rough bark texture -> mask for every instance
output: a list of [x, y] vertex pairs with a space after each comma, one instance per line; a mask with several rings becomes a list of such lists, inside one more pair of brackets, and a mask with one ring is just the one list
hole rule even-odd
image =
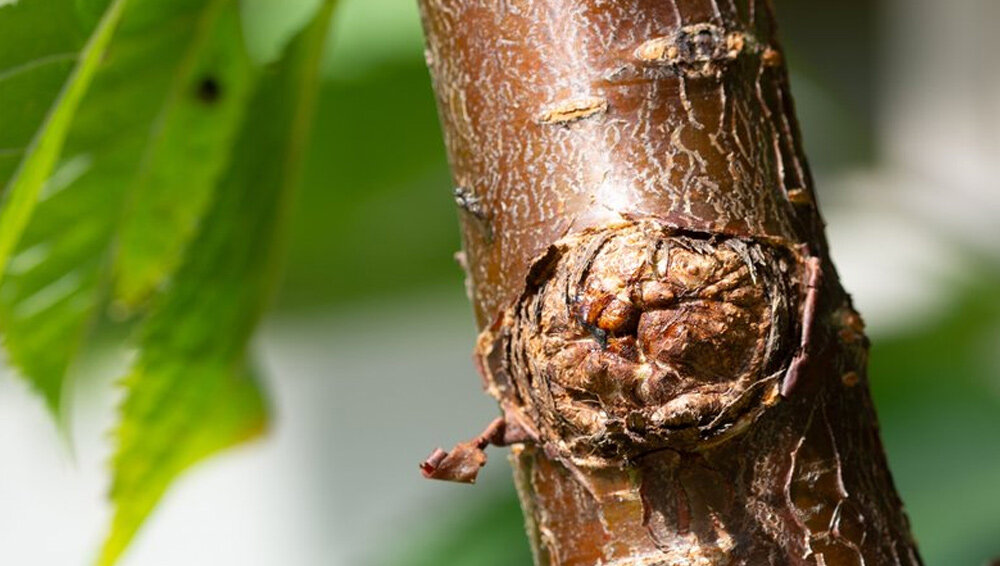
[[829, 258], [809, 173], [802, 153], [780, 48], [767, 2], [747, 0], [420, 0], [431, 68], [462, 216], [469, 290], [482, 332], [476, 354], [487, 389], [500, 403], [505, 417], [450, 453], [438, 451], [422, 466], [429, 477], [473, 481], [487, 443], [512, 444], [512, 463], [539, 565], [920, 564], [916, 549], [886, 464], [866, 379], [867, 338]]

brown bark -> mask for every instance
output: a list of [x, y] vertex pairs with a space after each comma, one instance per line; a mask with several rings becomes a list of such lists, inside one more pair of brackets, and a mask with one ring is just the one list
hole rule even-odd
[[431, 68], [460, 207], [469, 289], [482, 333], [476, 355], [488, 390], [502, 406], [504, 419], [450, 454], [439, 450], [423, 465], [426, 476], [473, 481], [487, 443], [509, 444], [537, 563], [542, 565], [915, 564], [921, 563], [886, 465], [866, 376], [867, 338], [830, 260], [799, 135], [769, 5], [761, 0], [420, 0]]

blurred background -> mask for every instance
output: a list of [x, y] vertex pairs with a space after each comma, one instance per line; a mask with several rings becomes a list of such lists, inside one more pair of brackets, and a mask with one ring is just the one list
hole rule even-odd
[[[425, 63], [415, 0], [342, 0], [334, 25], [311, 152], [295, 218], [283, 289], [258, 339], [276, 418], [268, 437], [201, 464], [176, 483], [122, 562], [127, 565], [257, 565], [498, 566], [530, 563], [508, 467], [496, 449], [476, 488], [423, 481], [416, 465], [434, 447], [466, 439], [497, 414], [493, 402], [482, 393], [470, 359], [476, 329], [453, 254], [459, 248], [457, 217]], [[993, 29], [1000, 16], [997, 0], [775, 0], [798, 110], [838, 268], [867, 321], [873, 342], [870, 373], [890, 463], [925, 558], [929, 565], [980, 565], [1000, 555], [1000, 189], [1000, 37]], [[0, 564], [81, 565], [97, 549], [106, 517], [108, 437], [117, 395], [112, 384], [123, 372], [128, 356], [110, 336], [78, 366], [72, 439], [61, 437], [38, 399], [7, 371], [0, 378]], [[312, 0], [245, 0], [248, 40], [257, 57], [270, 58], [315, 4]]]

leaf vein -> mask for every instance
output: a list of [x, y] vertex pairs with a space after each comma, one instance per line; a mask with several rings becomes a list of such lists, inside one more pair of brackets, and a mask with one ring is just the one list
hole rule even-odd
[[25, 73], [50, 64], [74, 61], [78, 55], [76, 52], [66, 52], [48, 55], [11, 67], [0, 72], [0, 82], [12, 79], [18, 75]]

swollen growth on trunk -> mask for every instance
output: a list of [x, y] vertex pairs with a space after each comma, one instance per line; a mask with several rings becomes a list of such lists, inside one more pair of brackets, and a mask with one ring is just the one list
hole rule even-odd
[[427, 477], [472, 482], [484, 461], [487, 444], [508, 445], [537, 565], [862, 565], [921, 564], [887, 468], [866, 375], [868, 340], [832, 265], [800, 140], [772, 14], [765, 0], [420, 0], [431, 69], [462, 218], [465, 268], [481, 334], [475, 354], [487, 391], [499, 401], [502, 413], [480, 436], [449, 451], [436, 450], [421, 467]]

